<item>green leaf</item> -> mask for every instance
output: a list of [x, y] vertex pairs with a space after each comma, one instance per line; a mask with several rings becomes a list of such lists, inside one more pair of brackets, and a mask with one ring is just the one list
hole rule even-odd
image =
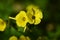
[[15, 29], [12, 27], [11, 26], [10, 32], [11, 30], [11, 35], [21, 36], [20, 35], [22, 34], [20, 33]]

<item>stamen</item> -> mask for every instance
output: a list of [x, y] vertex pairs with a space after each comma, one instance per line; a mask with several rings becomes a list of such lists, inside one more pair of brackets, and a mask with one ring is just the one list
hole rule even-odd
[[32, 19], [35, 19], [35, 16], [32, 16]]
[[24, 16], [22, 20], [25, 21], [26, 19]]
[[0, 22], [1, 25], [4, 25], [4, 22]]

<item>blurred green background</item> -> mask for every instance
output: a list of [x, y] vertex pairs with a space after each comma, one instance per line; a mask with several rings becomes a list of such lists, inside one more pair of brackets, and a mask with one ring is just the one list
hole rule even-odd
[[[0, 32], [0, 40], [8, 40], [9, 37], [13, 35], [16, 35], [18, 37], [23, 34], [23, 35], [28, 36], [32, 39], [30, 40], [60, 40], [60, 0], [0, 0], [0, 18], [4, 19], [4, 21], [5, 19], [7, 23], [7, 27], [4, 32]], [[18, 32], [17, 29], [16, 27], [15, 29], [16, 25], [14, 22], [16, 21], [14, 21], [9, 19], [8, 17], [10, 16], [15, 17], [15, 16], [19, 11], [24, 10], [25, 10], [26, 6], [31, 5], [29, 4], [33, 4], [38, 6], [42, 11], [43, 15], [43, 19], [42, 19], [40, 24], [36, 25], [29, 25], [29, 30], [28, 28], [24, 34], [22, 31], [22, 30]], [[40, 38], [39, 39], [39, 37], [40, 37]]]

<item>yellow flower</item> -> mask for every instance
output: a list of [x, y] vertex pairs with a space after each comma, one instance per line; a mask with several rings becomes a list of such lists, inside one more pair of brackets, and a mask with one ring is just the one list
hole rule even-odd
[[8, 39], [10, 40], [17, 40], [19, 39], [15, 36], [13, 36]]
[[25, 36], [23, 35], [21, 35], [19, 39], [20, 40], [26, 40]]
[[0, 31], [4, 31], [6, 27], [6, 22], [4, 22], [0, 17]]
[[23, 11], [22, 11], [17, 15], [16, 15], [15, 19], [16, 17], [16, 22], [18, 26], [20, 26], [25, 27], [27, 22], [28, 22], [28, 19], [26, 13]]
[[20, 26], [25, 27], [28, 21], [28, 19], [26, 13], [24, 11], [20, 11], [16, 16], [15, 18], [10, 17], [8, 18], [16, 20], [17, 25], [20, 27]]
[[31, 40], [27, 35], [26, 40]]
[[19, 39], [20, 40], [29, 40], [31, 39], [27, 36], [26, 38], [24, 35], [21, 35]]
[[27, 14], [29, 21], [30, 24], [35, 24], [36, 25], [40, 23], [42, 18], [43, 18], [43, 16], [41, 10], [39, 10], [39, 8], [37, 6], [31, 5], [26, 8], [27, 10]]

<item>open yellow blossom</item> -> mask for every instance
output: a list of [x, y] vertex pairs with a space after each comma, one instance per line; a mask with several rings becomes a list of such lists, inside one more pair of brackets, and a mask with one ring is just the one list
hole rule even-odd
[[28, 19], [26, 13], [23, 11], [22, 11], [17, 15], [16, 15], [15, 19], [16, 17], [16, 22], [18, 26], [20, 26], [25, 27], [27, 22], [28, 22]]
[[13, 36], [8, 39], [10, 40], [17, 40], [19, 39], [15, 36]]
[[25, 11], [20, 11], [16, 16], [15, 18], [10, 17], [8, 18], [16, 20], [17, 25], [20, 27], [20, 26], [25, 27], [28, 21], [28, 19]]
[[31, 5], [26, 8], [27, 10], [27, 14], [29, 21], [30, 24], [35, 24], [36, 25], [40, 23], [42, 18], [43, 18], [43, 16], [41, 10], [39, 10], [39, 8], [37, 6]]
[[21, 35], [19, 39], [20, 40], [30, 40], [30, 38], [28, 37], [23, 36], [25, 35]]
[[6, 22], [4, 22], [0, 17], [0, 31], [4, 31], [6, 27]]

